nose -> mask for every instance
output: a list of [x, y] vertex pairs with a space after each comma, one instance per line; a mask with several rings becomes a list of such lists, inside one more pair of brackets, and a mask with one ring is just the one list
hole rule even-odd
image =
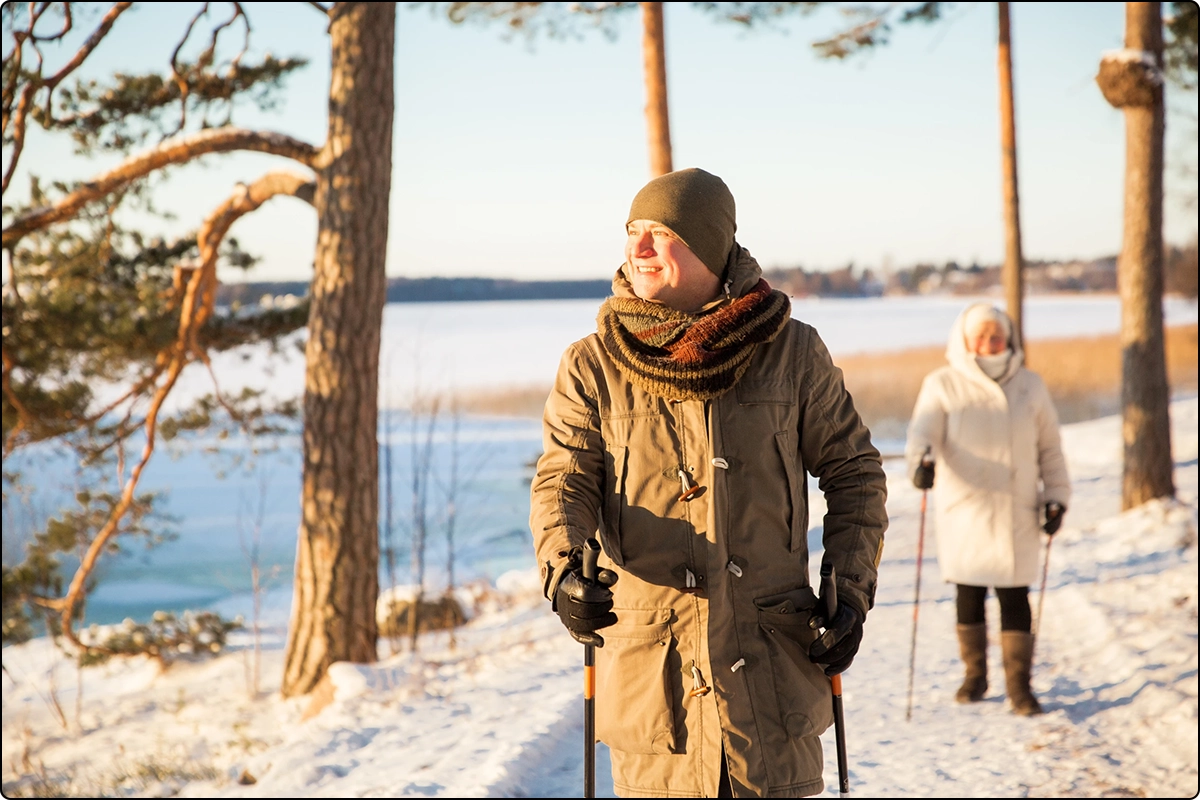
[[651, 257], [656, 254], [654, 249], [653, 240], [653, 236], [649, 231], [645, 231], [635, 236], [633, 244], [633, 250], [636, 257]]

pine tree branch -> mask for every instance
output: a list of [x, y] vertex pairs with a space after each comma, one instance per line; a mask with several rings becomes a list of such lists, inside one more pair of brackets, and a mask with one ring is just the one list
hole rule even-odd
[[95, 48], [109, 32], [118, 17], [132, 6], [132, 2], [118, 2], [105, 14], [100, 23], [71, 59], [54, 75], [43, 83], [49, 88], [53, 88], [82, 64]]
[[[31, 41], [55, 41], [59, 40], [63, 37], [72, 29], [73, 23], [73, 18], [71, 10], [70, 3], [62, 3], [64, 14], [64, 24], [62, 29], [57, 33], [47, 36], [38, 36], [33, 31], [32, 24], [29, 29]], [[43, 2], [37, 16], [39, 16], [55, 4], [49, 2]]]
[[868, 50], [881, 42], [888, 32], [887, 18], [899, 4], [893, 3], [883, 8], [865, 8], [845, 9], [843, 13], [854, 14], [860, 17], [861, 21], [827, 39], [813, 42], [812, 46], [821, 57], [842, 59], [857, 52]]
[[[52, 76], [46, 80], [41, 77], [41, 58], [39, 50], [38, 75], [29, 80], [21, 93], [16, 112], [11, 118], [13, 125], [13, 150], [8, 168], [0, 182], [0, 189], [6, 192], [22, 152], [26, 129], [27, 114], [35, 96], [41, 89], [46, 89], [45, 107], [48, 124], [53, 123], [52, 106], [53, 91], [59, 83], [80, 66], [108, 33], [119, 16], [131, 6], [132, 2], [118, 2], [106, 13], [97, 27], [70, 60]], [[51, 37], [38, 37], [32, 32], [37, 21], [36, 17], [31, 21], [28, 31], [22, 36], [14, 35], [15, 45], [12, 57], [15, 66], [10, 75], [10, 86], [4, 87], [4, 116], [2, 128], [6, 133], [9, 127], [11, 102], [20, 65], [21, 53], [25, 37], [32, 42], [58, 40], [70, 30], [72, 23], [70, 8], [68, 3], [63, 30]]]
[[180, 374], [188, 361], [187, 352], [179, 341], [173, 349], [171, 362], [165, 381], [155, 392], [145, 418], [146, 441], [140, 460], [133, 468], [124, 486], [120, 500], [114, 507], [103, 527], [89, 545], [72, 580], [67, 593], [63, 598], [46, 602], [46, 606], [60, 612], [63, 633], [72, 644], [84, 651], [99, 649], [93, 646], [83, 645], [73, 627], [74, 614], [85, 590], [87, 578], [94, 569], [97, 561], [109, 540], [116, 534], [119, 523], [133, 503], [135, 490], [145, 467], [151, 458], [155, 447], [158, 415], [164, 402], [176, 383]]
[[5, 458], [11, 452], [19, 434], [25, 427], [30, 415], [18, 396], [12, 389], [11, 382], [11, 375], [15, 365], [8, 351], [0, 346], [0, 358], [2, 358], [3, 367], [2, 386], [3, 394], [9, 401], [17, 415], [17, 421], [5, 439], [3, 451]]
[[200, 262], [202, 301], [188, 344], [189, 348], [198, 355], [203, 351], [196, 340], [199, 330], [209, 318], [214, 310], [217, 286], [216, 265], [219, 247], [232, 224], [246, 214], [255, 210], [268, 200], [279, 195], [295, 196], [311, 204], [315, 193], [315, 181], [295, 173], [275, 172], [266, 174], [248, 186], [243, 184], [205, 220], [200, 229], [197, 239], [200, 251]]
[[[29, 84], [22, 93], [15, 113], [12, 118], [14, 130], [13, 135], [13, 148], [10, 158], [10, 163], [0, 182], [0, 192], [6, 191], [13, 175], [22, 152], [25, 135], [27, 114], [34, 92], [34, 84]], [[3, 129], [7, 130], [7, 121]]]
[[290, 158], [315, 169], [320, 167], [323, 152], [309, 144], [280, 133], [226, 127], [206, 130], [169, 140], [152, 149], [126, 159], [123, 163], [87, 182], [52, 206], [35, 209], [17, 218], [3, 231], [0, 242], [4, 248], [12, 248], [24, 235], [71, 218], [87, 203], [97, 200], [150, 173], [172, 164], [185, 163], [205, 154], [243, 150], [263, 152]]
[[[180, 330], [179, 336], [186, 335], [188, 351], [207, 364], [207, 353], [198, 336], [215, 311], [217, 289], [216, 264], [220, 248], [230, 228], [237, 219], [255, 210], [268, 200], [279, 195], [291, 195], [311, 204], [315, 193], [315, 182], [296, 173], [274, 172], [263, 176], [249, 186], [242, 185], [205, 219], [196, 239], [201, 258], [189, 264], [176, 266], [173, 284], [174, 297], [169, 308], [180, 308], [188, 298], [188, 290], [195, 285], [199, 294], [191, 300], [195, 309], [192, 324]], [[67, 417], [71, 429], [76, 430], [93, 425], [129, 401], [142, 396], [155, 385], [171, 363], [170, 349], [159, 352], [153, 366], [118, 397], [97, 411], [84, 417]], [[15, 365], [6, 349], [4, 356], [3, 390], [17, 417], [16, 423], [3, 442], [6, 455], [25, 443], [21, 439], [21, 433], [31, 429], [31, 416], [10, 384], [11, 373]], [[97, 449], [106, 450], [129, 433], [122, 422], [109, 442], [103, 444]], [[235, 420], [238, 415], [226, 401], [222, 404]], [[193, 284], [193, 280], [199, 273], [201, 283]]]
[[[170, 61], [173, 78], [180, 92], [180, 120], [174, 136], [186, 127], [187, 101], [190, 89], [187, 73], [180, 71], [178, 59], [180, 51], [186, 44], [197, 21], [208, 13], [209, 5], [206, 1], [198, 13], [193, 17], [180, 41], [173, 52]], [[229, 19], [213, 28], [208, 48], [199, 55], [195, 67], [196, 72], [202, 71], [213, 61], [220, 32], [231, 25], [240, 17], [243, 21], [246, 28], [244, 47], [232, 61], [235, 66], [248, 49], [250, 28], [249, 22], [240, 3], [234, 1], [234, 13]]]
[[[165, 381], [156, 388], [144, 420], [146, 442], [141, 458], [132, 470], [123, 490], [121, 500], [112, 510], [107, 521], [90, 544], [64, 597], [44, 604], [60, 613], [63, 633], [74, 646], [91, 652], [107, 652], [104, 648], [81, 643], [73, 625], [74, 614], [85, 590], [86, 582], [106, 544], [117, 532], [121, 520], [132, 505], [137, 484], [153, 453], [160, 410], [182, 371], [193, 359], [198, 358], [211, 368], [207, 355], [197, 341], [199, 330], [211, 316], [215, 306], [216, 284], [216, 263], [219, 246], [233, 223], [275, 196], [291, 195], [312, 203], [316, 183], [308, 178], [294, 173], [274, 172], [263, 176], [250, 185], [243, 185], [206, 218], [197, 238], [201, 256], [200, 264], [187, 272], [177, 339], [169, 349], [160, 354], [160, 365], [164, 355], [168, 361]], [[218, 392], [218, 399], [235, 420], [239, 417]]]

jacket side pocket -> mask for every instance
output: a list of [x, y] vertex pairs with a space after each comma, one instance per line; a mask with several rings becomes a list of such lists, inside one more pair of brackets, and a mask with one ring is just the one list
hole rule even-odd
[[[819, 735], [833, 723], [832, 692], [829, 679], [821, 667], [808, 659], [808, 649], [819, 634], [808, 627], [812, 608], [781, 612], [764, 608], [777, 609], [779, 605], [771, 602], [771, 597], [756, 602], [759, 628], [767, 642], [775, 685], [780, 721], [790, 737], [795, 738]], [[806, 589], [808, 595], [812, 595], [811, 589]]]
[[602, 508], [602, 518], [599, 533], [604, 552], [618, 566], [624, 566], [624, 557], [621, 551], [621, 510], [625, 500], [625, 483], [628, 459], [628, 447], [619, 445], [611, 446], [606, 455], [609, 479], [605, 487], [606, 491]]
[[601, 631], [605, 644], [596, 650], [596, 737], [613, 749], [636, 754], [670, 754], [677, 751], [671, 688], [668, 682], [668, 660], [671, 649], [670, 610], [635, 611], [615, 609], [620, 619], [626, 620]]

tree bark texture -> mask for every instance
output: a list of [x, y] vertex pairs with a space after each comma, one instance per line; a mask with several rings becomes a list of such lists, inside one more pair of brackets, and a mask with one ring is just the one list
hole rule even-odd
[[[1127, 105], [1123, 108], [1126, 126], [1126, 167], [1123, 241], [1118, 263], [1118, 287], [1121, 300], [1122, 400], [1124, 459], [1122, 505], [1125, 510], [1155, 498], [1174, 496], [1169, 417], [1169, 388], [1166, 376], [1162, 304], [1163, 296], [1163, 236], [1164, 97], [1160, 71], [1157, 82], [1150, 81], [1151, 105]], [[1126, 49], [1147, 52], [1161, 71], [1163, 62], [1161, 2], [1132, 2], [1126, 4]]]
[[1023, 259], [1021, 243], [1013, 87], [1009, 3], [1001, 1], [998, 5], [999, 26], [998, 51], [1004, 216], [1005, 226], [1005, 257], [1003, 275], [1007, 311], [1013, 323], [1013, 337], [1015, 342], [1023, 345]]
[[650, 157], [651, 177], [657, 177], [673, 170], [668, 110], [663, 15], [663, 2], [642, 2], [641, 6], [643, 18], [643, 45], [644, 75], [646, 87], [646, 116]]
[[332, 51], [328, 138], [325, 147], [326, 162], [319, 167], [315, 203], [319, 221], [306, 352], [302, 501], [293, 604], [282, 689], [284, 697], [309, 693], [335, 661], [373, 662], [377, 656], [378, 542], [379, 487], [377, 430], [380, 333], [385, 294], [385, 251], [387, 242], [392, 146], [395, 3], [338, 3], [331, 12], [330, 32]]

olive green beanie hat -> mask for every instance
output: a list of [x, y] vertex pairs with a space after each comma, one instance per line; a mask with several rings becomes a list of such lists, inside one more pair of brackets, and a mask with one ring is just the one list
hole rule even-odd
[[708, 269], [719, 277], [723, 277], [726, 261], [733, 244], [736, 230], [734, 197], [721, 178], [695, 167], [667, 173], [652, 180], [637, 193], [632, 203], [627, 224], [635, 220], [652, 220], [668, 227], [696, 254]]

